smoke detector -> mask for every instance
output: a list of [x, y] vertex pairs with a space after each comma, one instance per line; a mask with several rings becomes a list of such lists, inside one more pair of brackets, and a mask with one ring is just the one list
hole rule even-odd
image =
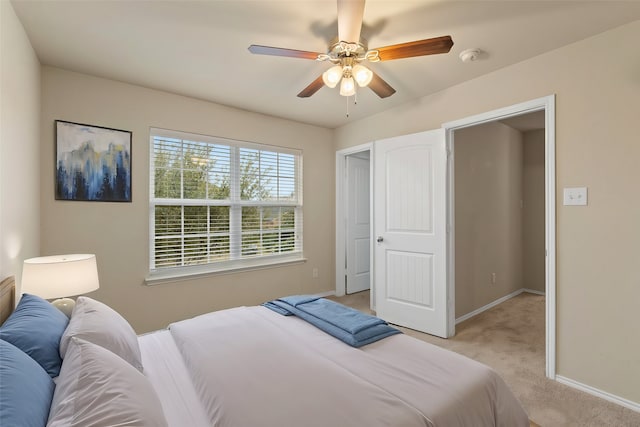
[[464, 62], [471, 62], [477, 60], [479, 57], [481, 52], [480, 49], [474, 48], [470, 48], [472, 49], [467, 49], [463, 51], [459, 54], [460, 59]]

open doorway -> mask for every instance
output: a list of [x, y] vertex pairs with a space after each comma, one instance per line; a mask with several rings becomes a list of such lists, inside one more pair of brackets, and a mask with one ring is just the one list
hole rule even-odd
[[[444, 262], [442, 280], [431, 281], [431, 289], [438, 298], [437, 309], [432, 310], [434, 314], [429, 320], [421, 319], [423, 326], [406, 325], [411, 328], [429, 333], [435, 325], [444, 330], [442, 336], [450, 337], [455, 335], [455, 302], [456, 298], [455, 257], [455, 195], [454, 163], [455, 132], [461, 129], [539, 111], [544, 112], [544, 188], [545, 210], [544, 215], [545, 287], [545, 356], [547, 377], [555, 379], [556, 314], [555, 253], [555, 96], [541, 98], [443, 124], [438, 141], [431, 141], [432, 149], [438, 152], [437, 161], [433, 163], [439, 183], [433, 187], [444, 194], [435, 206], [446, 211], [437, 222], [438, 235], [445, 236], [437, 259]], [[382, 140], [376, 142], [376, 151], [373, 142], [338, 151], [336, 157], [336, 296], [343, 296], [346, 292], [346, 254], [347, 250], [346, 239], [346, 187], [345, 167], [349, 155], [365, 151], [370, 153], [370, 161], [376, 164], [376, 181], [381, 175], [378, 163], [385, 164], [378, 150], [392, 142]], [[389, 247], [390, 239], [385, 239], [381, 232], [373, 230], [373, 208], [381, 199], [380, 187], [373, 191], [374, 181], [373, 168], [370, 168], [370, 180], [369, 197], [371, 226], [369, 236], [378, 236], [370, 245]], [[370, 307], [377, 312], [381, 302], [376, 297], [385, 284], [372, 279], [383, 270], [373, 262], [373, 248], [370, 253], [370, 285], [379, 289], [370, 293]], [[428, 132], [422, 132], [422, 137], [435, 136], [436, 129]], [[376, 208], [379, 213], [384, 204]], [[404, 139], [413, 137], [409, 135], [398, 139]], [[418, 133], [412, 136], [422, 138]]]
[[457, 130], [454, 135], [455, 205], [455, 310], [456, 332], [465, 335], [472, 331], [484, 339], [477, 344], [479, 353], [492, 354], [496, 343], [509, 342], [509, 353], [519, 360], [527, 360], [533, 372], [543, 373], [545, 352], [545, 246], [545, 122], [544, 111], [538, 111]]
[[538, 111], [456, 130], [454, 136], [455, 204], [455, 241], [456, 279], [455, 320], [459, 323], [524, 292], [545, 295], [544, 235], [545, 223], [544, 174], [545, 120], [544, 111]]
[[345, 172], [346, 184], [345, 192], [346, 222], [345, 245], [346, 249], [345, 268], [346, 294], [352, 294], [370, 289], [371, 278], [370, 265], [371, 252], [370, 189], [370, 151], [363, 151], [346, 156]]
[[[370, 168], [372, 144], [363, 145], [336, 152], [336, 296], [351, 294], [371, 289], [372, 280], [372, 260], [371, 247], [372, 225], [372, 168]], [[373, 295], [371, 301], [373, 307]]]
[[[547, 378], [555, 378], [555, 113], [555, 96], [550, 96], [444, 124], [447, 134], [447, 149], [449, 153], [448, 176], [448, 212], [450, 229], [448, 247], [449, 336], [453, 336], [456, 324], [523, 292], [545, 294], [545, 354]], [[502, 141], [491, 144], [469, 144], [465, 153], [464, 138], [480, 141], [488, 135], [489, 141], [501, 134]], [[491, 182], [502, 189], [491, 194], [477, 188], [488, 188]]]

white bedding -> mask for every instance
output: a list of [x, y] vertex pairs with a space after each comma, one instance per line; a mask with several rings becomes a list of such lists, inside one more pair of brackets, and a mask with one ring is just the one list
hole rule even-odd
[[396, 335], [358, 349], [352, 348], [297, 318], [281, 316], [263, 307], [241, 307], [208, 314], [172, 324], [170, 331], [184, 360], [210, 425], [220, 427], [359, 426], [474, 426], [529, 427], [528, 416], [500, 377], [487, 366], [451, 352], [404, 335]]
[[192, 384], [189, 373], [185, 366], [181, 355], [169, 331], [163, 330], [139, 336], [138, 338], [145, 374], [152, 384], [161, 402], [168, 426], [172, 427], [203, 427], [211, 425]]
[[[41, 399], [32, 406], [25, 406], [21, 393], [5, 393], [0, 412], [9, 413], [12, 407], [26, 409], [13, 414], [21, 420], [8, 424], [27, 425], [30, 414], [37, 414], [39, 425], [47, 412], [51, 425], [116, 425], [198, 427], [349, 427], [486, 426], [525, 427], [529, 425], [525, 412], [499, 376], [488, 367], [459, 355], [404, 335], [395, 335], [360, 348], [351, 347], [295, 317], [282, 316], [263, 307], [243, 307], [216, 312], [172, 324], [169, 329], [137, 337], [124, 318], [106, 306], [87, 299], [84, 303], [97, 305], [100, 309], [87, 309], [84, 316], [75, 312], [67, 328], [70, 349], [65, 354], [53, 394]], [[25, 377], [32, 381], [39, 365], [17, 347], [14, 352], [6, 351], [2, 385], [18, 391]], [[24, 329], [26, 336], [32, 336], [41, 328], [36, 324]], [[52, 382], [44, 368], [39, 368], [44, 382]], [[42, 336], [40, 346], [49, 345], [48, 336]], [[43, 299], [41, 306], [51, 308]], [[27, 319], [41, 318], [30, 314]]]

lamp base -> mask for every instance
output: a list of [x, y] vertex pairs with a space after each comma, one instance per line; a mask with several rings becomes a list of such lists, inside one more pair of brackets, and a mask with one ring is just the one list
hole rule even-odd
[[59, 298], [61, 299], [57, 299], [51, 303], [54, 306], [64, 313], [69, 319], [76, 304], [74, 300], [70, 298]]

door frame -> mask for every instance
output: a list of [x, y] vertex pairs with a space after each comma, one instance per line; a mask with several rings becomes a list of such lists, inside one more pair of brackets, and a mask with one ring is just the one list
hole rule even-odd
[[[373, 147], [374, 143], [370, 142], [336, 151], [336, 160], [335, 167], [336, 177], [335, 181], [336, 185], [336, 210], [335, 227], [336, 243], [335, 266], [335, 296], [344, 296], [346, 292], [346, 287], [345, 278], [346, 270], [344, 266], [346, 255], [346, 228], [347, 224], [346, 217], [347, 213], [346, 194], [346, 178], [345, 173], [346, 161], [346, 157], [361, 152], [368, 151], [370, 156], [369, 180], [370, 180], [369, 190], [370, 222], [370, 236], [373, 236], [373, 199], [374, 195], [373, 188], [373, 169], [374, 152]], [[370, 289], [373, 290], [374, 271], [375, 267], [373, 261], [373, 239], [370, 239]], [[375, 309], [374, 292], [370, 292], [370, 308]]]
[[546, 298], [545, 320], [546, 350], [546, 376], [551, 379], [556, 379], [556, 195], [555, 144], [555, 94], [457, 120], [442, 124], [446, 131], [447, 166], [448, 244], [448, 272], [447, 276], [448, 306], [448, 313], [447, 324], [449, 336], [453, 336], [455, 332], [455, 215], [454, 207], [455, 203], [454, 190], [454, 131], [460, 129], [524, 114], [544, 110], [545, 114], [545, 244], [546, 256], [545, 260]]

